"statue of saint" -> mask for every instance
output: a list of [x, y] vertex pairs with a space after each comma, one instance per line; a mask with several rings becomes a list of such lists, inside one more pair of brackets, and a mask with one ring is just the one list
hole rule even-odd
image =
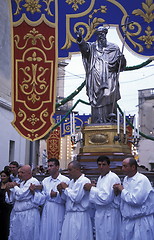
[[120, 93], [119, 88], [118, 77], [119, 71], [122, 71], [126, 65], [126, 61], [124, 55], [120, 51], [119, 47], [115, 44], [107, 41], [106, 36], [109, 30], [105, 27], [99, 26], [96, 31], [97, 38], [96, 42], [86, 42], [83, 38], [82, 33], [80, 29], [76, 31], [77, 40], [82, 56], [84, 66], [86, 74], [86, 90], [89, 100], [91, 107], [92, 119], [92, 123], [103, 123], [112, 122], [110, 115], [111, 116], [116, 115], [116, 103], [120, 98]]

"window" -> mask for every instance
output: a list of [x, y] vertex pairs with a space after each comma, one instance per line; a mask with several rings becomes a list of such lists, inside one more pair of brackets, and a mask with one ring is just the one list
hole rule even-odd
[[10, 162], [14, 161], [14, 157], [15, 147], [15, 141], [10, 140], [9, 147], [9, 162]]

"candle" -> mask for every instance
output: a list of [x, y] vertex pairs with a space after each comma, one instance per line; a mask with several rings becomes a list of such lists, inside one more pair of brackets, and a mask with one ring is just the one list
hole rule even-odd
[[123, 129], [125, 135], [126, 133], [126, 115], [124, 110], [123, 117]]
[[133, 126], [134, 128], [133, 133], [135, 139], [136, 137], [136, 116], [134, 114]]
[[117, 110], [117, 133], [119, 136], [120, 132], [120, 114], [118, 108]]
[[139, 117], [138, 115], [137, 122], [137, 138], [139, 138]]
[[72, 113], [70, 113], [70, 135], [72, 135]]
[[73, 125], [72, 123], [73, 130], [72, 131], [74, 135], [75, 133], [75, 116], [74, 112], [72, 116], [73, 120]]

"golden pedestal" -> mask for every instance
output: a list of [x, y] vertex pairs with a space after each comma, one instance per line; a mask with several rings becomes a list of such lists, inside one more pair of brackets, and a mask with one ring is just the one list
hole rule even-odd
[[81, 164], [83, 172], [84, 173], [90, 178], [96, 177], [100, 174], [98, 170], [97, 163], [97, 158], [102, 155], [107, 155], [110, 159], [110, 166], [111, 170], [118, 174], [118, 175], [121, 174], [121, 170], [122, 164], [123, 159], [127, 157], [131, 157], [131, 148], [132, 147], [127, 144], [127, 134], [123, 134], [123, 129], [121, 126], [119, 135], [117, 135], [117, 125], [113, 124], [90, 124], [85, 126], [82, 130], [83, 138], [83, 145], [77, 157], [78, 160]]
[[84, 142], [83, 140], [83, 146], [80, 151], [80, 153], [91, 153], [98, 152], [96, 153], [109, 152], [130, 154], [131, 150], [127, 143], [127, 135], [123, 135], [123, 128], [120, 128], [120, 133], [117, 137], [117, 125], [109, 124], [102, 124], [104, 125], [96, 124], [90, 124], [85, 126], [82, 130]]

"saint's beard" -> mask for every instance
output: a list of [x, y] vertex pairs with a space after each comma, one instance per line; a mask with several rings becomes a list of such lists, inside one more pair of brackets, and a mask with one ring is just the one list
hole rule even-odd
[[107, 42], [106, 38], [100, 39], [102, 38], [98, 39], [98, 46], [104, 48], [102, 47], [106, 47], [107, 46]]

